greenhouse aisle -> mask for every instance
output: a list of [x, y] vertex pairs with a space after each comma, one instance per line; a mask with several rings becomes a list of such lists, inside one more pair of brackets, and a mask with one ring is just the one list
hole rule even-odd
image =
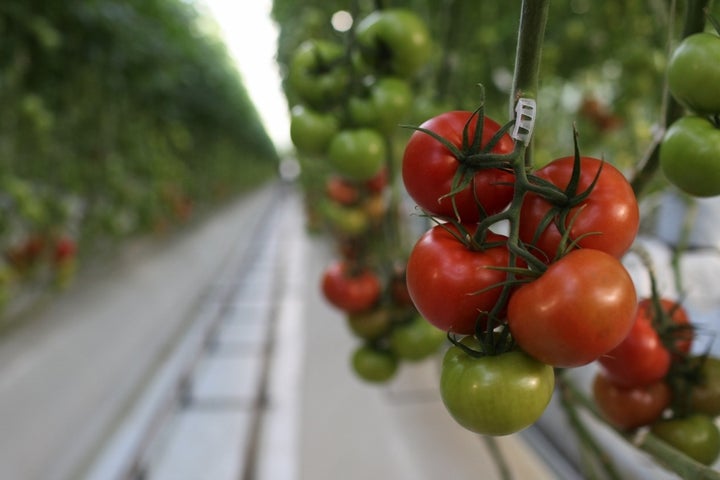
[[[492, 460], [493, 453], [481, 439], [457, 426], [445, 413], [436, 388], [438, 359], [411, 367], [403, 366], [396, 381], [380, 386], [364, 384], [351, 374], [348, 361], [355, 344], [340, 315], [323, 302], [317, 280], [332, 251], [330, 244], [305, 234], [301, 204], [294, 189], [285, 185], [269, 185], [252, 194], [170, 243], [143, 249], [117, 263], [112, 275], [82, 280], [45, 314], [0, 343], [0, 415], [4, 430], [0, 446], [0, 477], [20, 480], [69, 479], [222, 480], [312, 480], [480, 478], [500, 478]], [[549, 479], [557, 477], [519, 435], [500, 438], [497, 446], [506, 454], [518, 478]]]

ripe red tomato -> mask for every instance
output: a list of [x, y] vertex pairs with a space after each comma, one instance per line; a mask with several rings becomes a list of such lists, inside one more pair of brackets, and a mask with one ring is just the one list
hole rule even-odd
[[507, 318], [511, 333], [520, 348], [544, 363], [558, 367], [576, 367], [592, 362], [618, 345], [626, 336], [632, 327], [637, 306], [636, 290], [630, 276], [620, 261], [605, 252], [589, 249], [580, 249], [571, 252], [553, 264], [538, 278], [513, 292], [508, 303]]
[[[502, 290], [500, 286], [490, 288], [503, 282], [508, 277], [506, 273], [493, 267], [507, 267], [509, 260], [509, 254], [505, 245], [489, 248], [482, 251], [475, 251], [469, 248], [450, 232], [458, 233], [455, 227], [446, 224], [435, 226], [424, 234], [413, 247], [407, 263], [406, 276], [408, 291], [413, 302], [421, 315], [438, 328], [444, 331], [450, 331], [460, 334], [474, 334], [476, 322], [481, 312], [486, 312], [492, 309], [497, 301]], [[487, 241], [504, 243], [505, 237], [490, 233]]]
[[[639, 226], [639, 211], [637, 201], [631, 186], [623, 174], [615, 167], [598, 159], [582, 156], [578, 193], [585, 191], [592, 183], [602, 164], [602, 170], [592, 191], [585, 200], [571, 208], [563, 224], [570, 230], [569, 241], [578, 240], [579, 247], [601, 250], [619, 258], [629, 249], [637, 234]], [[553, 221], [537, 234], [554, 205], [544, 198], [531, 192], [524, 199], [520, 215], [520, 239], [527, 244], [534, 244], [550, 260], [555, 258], [562, 240], [562, 234], [558, 228], [560, 218], [556, 216]], [[534, 173], [539, 177], [549, 181], [563, 190], [567, 187], [573, 172], [574, 157], [565, 157], [553, 161]]]
[[671, 362], [671, 354], [665, 347], [653, 325], [652, 318], [652, 310], [646, 304], [638, 308], [634, 323], [629, 333], [619, 345], [598, 359], [605, 376], [614, 384], [624, 387], [631, 387], [647, 385], [659, 381], [668, 373]]
[[[404, 152], [402, 164], [402, 177], [406, 190], [419, 207], [433, 215], [447, 217], [456, 217], [453, 208], [453, 198], [462, 222], [475, 222], [481, 217], [478, 201], [487, 214], [494, 214], [504, 209], [510, 203], [513, 193], [513, 174], [497, 168], [481, 170], [473, 174], [468, 172], [472, 177], [473, 189], [470, 184], [451, 198], [444, 196], [451, 192], [454, 178], [461, 164], [455, 156], [443, 144], [426, 133], [415, 131], [409, 139]], [[461, 150], [463, 146], [463, 130], [474, 113], [466, 111], [452, 111], [444, 113], [424, 122], [421, 127], [436, 133]], [[485, 146], [501, 127], [490, 118], [484, 117], [481, 145]], [[512, 152], [515, 144], [509, 135], [504, 135], [492, 150], [493, 153], [504, 154]], [[477, 116], [474, 116], [469, 126], [467, 134], [471, 141], [477, 127]]]
[[349, 313], [356, 313], [368, 310], [374, 306], [380, 297], [381, 289], [381, 284], [377, 275], [372, 271], [365, 269], [355, 272], [347, 262], [341, 261], [335, 261], [327, 267], [323, 274], [321, 286], [325, 298], [335, 307]]
[[360, 191], [352, 182], [338, 175], [331, 175], [326, 179], [325, 188], [327, 196], [333, 200], [343, 205], [352, 205], [357, 203], [360, 198]]
[[663, 412], [670, 404], [672, 397], [671, 389], [665, 382], [661, 381], [643, 386], [625, 388], [615, 385], [603, 372], [599, 372], [594, 379], [592, 389], [595, 402], [608, 422], [618, 428], [625, 430], [631, 430], [642, 426], [649, 425], [660, 419]]

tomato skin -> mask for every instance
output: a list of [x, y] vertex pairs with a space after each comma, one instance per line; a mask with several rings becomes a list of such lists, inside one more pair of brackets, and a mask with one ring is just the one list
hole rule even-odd
[[334, 136], [328, 147], [328, 159], [337, 172], [351, 180], [364, 181], [368, 180], [379, 174], [385, 164], [387, 149], [384, 138], [375, 130], [367, 128], [343, 130]]
[[326, 179], [325, 186], [327, 196], [331, 199], [343, 205], [348, 206], [358, 203], [360, 196], [360, 192], [358, 188], [346, 179], [336, 175], [331, 175]]
[[717, 35], [706, 32], [701, 32], [689, 36], [682, 40], [672, 54], [668, 63], [668, 82], [671, 93], [678, 101], [699, 114], [713, 114], [720, 113], [720, 98], [717, 94], [716, 88], [720, 83], [720, 39]]
[[699, 197], [707, 197], [720, 195], [720, 134], [720, 129], [716, 128], [710, 121], [704, 118], [695, 116], [684, 116], [673, 123], [666, 132], [661, 143], [659, 155], [661, 169], [668, 181], [686, 193]]
[[[458, 347], [453, 345], [447, 351], [442, 361], [440, 384], [440, 391], [443, 402], [451, 416], [463, 427], [476, 433], [487, 435], [507, 435], [524, 429], [539, 419], [550, 401], [554, 387], [554, 372], [552, 367], [541, 363], [522, 352], [516, 350], [493, 356], [472, 357]], [[479, 342], [472, 336], [463, 338], [462, 343], [477, 351], [481, 349]]]
[[521, 348], [542, 362], [558, 367], [575, 367], [590, 363], [617, 346], [626, 336], [632, 327], [637, 306], [637, 297], [632, 279], [620, 261], [608, 254], [599, 250], [579, 249], [571, 252], [550, 266], [540, 277], [514, 291], [509, 299], [507, 315], [509, 327], [514, 339]]
[[355, 350], [351, 357], [351, 363], [354, 373], [363, 380], [372, 383], [383, 383], [388, 381], [394, 377], [398, 368], [398, 360], [391, 352], [377, 350], [363, 344]]
[[391, 350], [401, 359], [409, 361], [418, 361], [424, 359], [437, 352], [444, 343], [446, 339], [446, 333], [438, 329], [424, 319], [420, 316], [416, 315], [407, 323], [395, 326], [390, 334], [390, 342]]
[[339, 130], [339, 123], [336, 117], [329, 113], [318, 112], [301, 105], [296, 105], [291, 109], [290, 122], [290, 136], [293, 143], [298, 150], [309, 153], [324, 153], [327, 149], [331, 140]]
[[[572, 209], [567, 217], [566, 226], [570, 226], [570, 240], [579, 239], [578, 246], [584, 248], [601, 250], [619, 258], [631, 247], [639, 228], [639, 208], [632, 187], [622, 173], [615, 167], [598, 159], [590, 157], [582, 157], [578, 193], [585, 191], [592, 183], [602, 164], [602, 170], [595, 186], [587, 199]], [[554, 221], [544, 229], [535, 243], [534, 238], [544, 219], [553, 206], [549, 201], [534, 193], [528, 193], [524, 199], [520, 214], [520, 239], [527, 244], [533, 244], [543, 253], [547, 260], [551, 260], [555, 257], [561, 242], [562, 235]], [[539, 177], [547, 180], [562, 189], [566, 188], [571, 177], [573, 169], [574, 157], [563, 157], [553, 161], [534, 173]]]
[[323, 109], [340, 99], [345, 93], [350, 83], [349, 69], [335, 64], [346, 54], [343, 45], [325, 40], [316, 39], [303, 42], [294, 53], [289, 65], [288, 78], [289, 84], [301, 99], [305, 103], [319, 109]]
[[[411, 251], [406, 268], [406, 282], [411, 299], [422, 316], [439, 329], [460, 334], [470, 334], [475, 332], [475, 324], [480, 312], [486, 312], [492, 309], [499, 298], [502, 288], [498, 286], [479, 293], [479, 291], [502, 282], [507, 278], [507, 273], [491, 268], [508, 266], [509, 254], [505, 246], [492, 247], [482, 251], [472, 251], [449, 232], [446, 228], [456, 232], [455, 228], [448, 225], [437, 225], [421, 236]], [[504, 241], [505, 237], [489, 233], [488, 241]]]
[[[436, 216], [456, 218], [452, 203], [454, 199], [461, 222], [474, 223], [482, 216], [476, 201], [478, 200], [488, 214], [498, 213], [510, 203], [514, 190], [512, 185], [514, 177], [512, 173], [496, 168], [481, 170], [473, 175], [474, 192], [471, 184], [451, 198], [445, 196], [451, 191], [454, 177], [461, 164], [446, 147], [426, 133], [415, 131], [409, 139], [403, 155], [402, 166], [402, 179], [407, 192], [420, 208]], [[435, 132], [459, 149], [462, 145], [463, 129], [474, 112], [462, 111], [450, 111], [427, 120], [419, 127]], [[486, 116], [483, 123], [482, 146], [486, 145], [501, 126]], [[492, 150], [493, 153], [502, 154], [512, 153], [515, 144], [509, 135], [504, 135]], [[471, 140], [478, 124], [476, 115], [469, 126], [468, 136]]]
[[636, 314], [634, 323], [629, 333], [619, 345], [599, 358], [598, 361], [607, 378], [614, 384], [624, 387], [630, 387], [647, 385], [660, 381], [669, 371], [671, 360], [671, 354], [665, 347], [653, 325], [649, 310], [643, 306], [639, 306]]
[[318, 202], [318, 210], [323, 219], [334, 233], [345, 236], [357, 236], [366, 232], [370, 226], [370, 220], [366, 213], [362, 208], [355, 206], [346, 206], [329, 199], [323, 199]]
[[369, 310], [348, 314], [347, 319], [347, 324], [352, 333], [359, 338], [370, 340], [377, 339], [389, 331], [391, 324], [390, 312], [385, 308], [380, 307]]
[[691, 411], [706, 414], [714, 417], [720, 415], [720, 359], [713, 357], [707, 357], [701, 361], [703, 362], [700, 368], [700, 377], [699, 382], [691, 387], [689, 400]]
[[705, 415], [698, 414], [685, 417], [663, 420], [652, 425], [651, 431], [654, 435], [702, 464], [711, 465], [716, 461], [720, 452], [720, 433], [712, 418]]
[[381, 291], [381, 283], [376, 274], [368, 270], [364, 270], [358, 273], [352, 272], [349, 264], [338, 260], [327, 266], [322, 276], [321, 285], [322, 291], [326, 299], [335, 307], [348, 313], [357, 313], [371, 309], [379, 299]]
[[363, 62], [379, 73], [396, 75], [402, 78], [407, 78], [416, 74], [430, 59], [432, 53], [430, 34], [424, 22], [411, 10], [399, 8], [388, 8], [381, 10], [375, 10], [359, 22], [356, 28], [355, 33]]
[[407, 81], [391, 77], [383, 77], [371, 86], [367, 97], [353, 97], [349, 99], [348, 108], [352, 122], [359, 127], [372, 127], [384, 132], [391, 132], [399, 128], [399, 124], [408, 114], [412, 108], [413, 95], [411, 87]]
[[672, 393], [670, 388], [664, 381], [660, 381], [641, 386], [627, 388], [616, 385], [601, 371], [594, 378], [592, 387], [593, 397], [600, 411], [609, 423], [622, 430], [630, 430], [653, 423], [660, 419], [665, 409], [669, 407], [672, 399]]

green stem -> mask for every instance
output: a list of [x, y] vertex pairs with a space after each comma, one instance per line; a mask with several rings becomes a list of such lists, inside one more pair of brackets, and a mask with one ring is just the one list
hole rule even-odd
[[512, 480], [513, 476], [510, 468], [508, 462], [507, 462], [503, 453], [499, 446], [496, 438], [491, 436], [482, 436], [483, 440], [491, 455], [499, 472], [501, 480]]
[[[706, 19], [706, 15], [705, 10], [709, 4], [710, 0], [688, 0], [685, 12], [684, 23], [683, 29], [681, 35], [681, 39], [704, 30]], [[653, 178], [659, 167], [659, 152], [660, 142], [656, 142], [652, 147], [651, 151], [641, 168], [634, 176], [631, 182], [635, 194], [638, 198]], [[663, 127], [666, 128], [679, 118], [684, 114], [684, 109], [672, 96], [667, 85], [667, 80], [666, 78], [663, 95], [663, 105], [666, 105]], [[670, 28], [672, 28], [672, 22], [670, 22]]]
[[[513, 81], [511, 104], [511, 117], [514, 116], [514, 108], [519, 98], [536, 98], [539, 84], [539, 72], [542, 48], [549, 9], [549, 0], [523, 0], [522, 5]], [[532, 145], [527, 146], [525, 161], [527, 165], [532, 164]]]

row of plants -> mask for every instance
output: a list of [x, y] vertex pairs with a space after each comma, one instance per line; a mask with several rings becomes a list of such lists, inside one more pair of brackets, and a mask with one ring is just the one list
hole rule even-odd
[[159, 0], [84, 0], [73, 2], [4, 1], [0, 7], [0, 102], [4, 106], [0, 126], [0, 250], [4, 254], [0, 267], [0, 303], [11, 302], [29, 292], [48, 292], [71, 281], [78, 258], [90, 259], [112, 253], [107, 249], [134, 235], [165, 231], [274, 175], [278, 157], [212, 20], [187, 2]]
[[[706, 1], [661, 3], [573, 2], [572, 9], [542, 1], [517, 3], [520, 21], [501, 26], [472, 21], [473, 15], [494, 7], [469, 8], [463, 1], [448, 1], [433, 16], [442, 34], [412, 49], [413, 39], [426, 36], [420, 28], [399, 40], [406, 23], [397, 20], [368, 39], [366, 19], [402, 13], [429, 19], [430, 2], [354, 2], [349, 14], [357, 20], [344, 35], [324, 29], [319, 5], [294, 12], [290, 23], [291, 5], [277, 0], [273, 11], [282, 27], [278, 59], [286, 69], [286, 89], [290, 106], [302, 102], [293, 67], [301, 51], [302, 25], [317, 38], [346, 40], [334, 61], [311, 68], [317, 80], [326, 79], [369, 86], [363, 62], [401, 72], [397, 58], [412, 59], [426, 51], [427, 61], [415, 84], [414, 110], [422, 119], [395, 131], [403, 146], [386, 151], [390, 189], [402, 187], [426, 220], [424, 231], [407, 246], [407, 215], [390, 214], [368, 237], [384, 241], [369, 243], [366, 228], [358, 228], [362, 241], [342, 230], [349, 224], [349, 210], [334, 216], [313, 210], [318, 191], [338, 193], [328, 180], [328, 170], [355, 181], [369, 182], [380, 166], [367, 136], [339, 154], [333, 144], [342, 134], [335, 130], [325, 141], [329, 148], [305, 157], [300, 135], [294, 139], [301, 158], [309, 218], [334, 219], [328, 232], [338, 239], [344, 259], [326, 270], [321, 285], [328, 301], [348, 314], [351, 328], [357, 332], [359, 311], [382, 327], [353, 358], [354, 373], [373, 382], [390, 382], [397, 368], [397, 347], [391, 339], [401, 321], [378, 321], [377, 308], [396, 298], [396, 278], [404, 278], [404, 294], [416, 316], [445, 335], [450, 344], [444, 354], [437, 386], [449, 415], [463, 427], [485, 436], [511, 435], [537, 422], [557, 393], [569, 423], [590, 460], [585, 473], [596, 478], [623, 478], [623, 474], [600, 444], [585, 417], [588, 413], [627, 441], [626, 448], [643, 450], [659, 465], [685, 478], [720, 478], [713, 466], [720, 455], [720, 380], [717, 358], [711, 355], [713, 333], [697, 327], [680, 298], [671, 298], [657, 287], [652, 259], [636, 243], [643, 221], [642, 201], [659, 192], [672, 192], [690, 201], [720, 195], [720, 145], [718, 141], [720, 32]], [[641, 255], [652, 286], [650, 295], [640, 297], [623, 260], [631, 252]], [[572, 378], [576, 368], [595, 365], [591, 390], [583, 391]], [[353, 96], [340, 96], [342, 121], [353, 120]], [[379, 277], [370, 270], [384, 262], [392, 276]], [[506, 80], [498, 79], [509, 56], [515, 60]], [[313, 188], [313, 182], [328, 182], [326, 189]], [[600, 52], [601, 66], [588, 52]], [[468, 16], [447, 17], [462, 10]], [[330, 132], [327, 121], [318, 131]]]

